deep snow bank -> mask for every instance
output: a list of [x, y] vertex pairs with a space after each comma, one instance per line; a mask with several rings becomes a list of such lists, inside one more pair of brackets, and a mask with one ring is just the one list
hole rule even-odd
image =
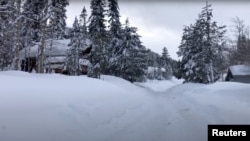
[[[104, 77], [108, 81], [93, 79], [83, 76], [77, 77], [60, 75], [58, 74], [31, 74], [23, 72], [8, 71], [6, 72], [0, 72], [0, 130], [0, 141], [18, 141], [22, 140], [29, 141], [53, 141], [57, 140], [64, 141], [80, 141], [84, 140], [89, 141], [108, 140], [114, 135], [119, 135], [117, 131], [122, 130], [140, 118], [152, 107], [147, 97], [144, 92], [134, 94], [132, 90], [134, 89], [133, 85], [126, 81], [118, 78], [105, 76]], [[133, 89], [124, 89], [125, 84]]]
[[226, 82], [221, 82], [210, 85], [194, 84], [181, 84], [182, 82], [177, 80], [167, 81], [154, 81], [143, 83], [138, 83], [139, 87], [123, 79], [111, 76], [102, 76], [101, 80], [89, 78], [84, 76], [75, 77], [56, 74], [31, 74], [23, 72], [10, 71], [0, 72], [0, 141], [53, 141], [57, 140], [64, 141], [167, 141], [207, 141], [207, 124], [250, 124], [250, 85], [246, 84]]

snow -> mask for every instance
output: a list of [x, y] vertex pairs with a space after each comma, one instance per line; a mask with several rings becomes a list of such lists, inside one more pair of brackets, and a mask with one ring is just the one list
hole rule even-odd
[[231, 82], [220, 82], [210, 85], [186, 83], [182, 85], [182, 80], [173, 79], [168, 81], [149, 81], [145, 83], [131, 83], [123, 79], [111, 76], [101, 76], [101, 80], [89, 78], [85, 76], [66, 76], [58, 74], [37, 74], [13, 71], [0, 72], [0, 140], [3, 141], [100, 141], [189, 141], [207, 141], [207, 124], [250, 124], [250, 97], [249, 93], [250, 89], [250, 85], [246, 84]]
[[64, 63], [66, 59], [66, 56], [57, 56], [53, 57], [47, 58], [46, 57], [45, 62], [56, 63], [60, 63], [60, 62]]
[[[67, 55], [67, 51], [70, 47], [68, 46], [70, 42], [70, 39], [64, 39], [62, 40], [53, 40], [52, 45], [52, 49], [51, 46], [51, 40], [48, 40], [44, 43], [46, 44], [45, 51], [45, 55], [58, 56], [65, 56]], [[38, 42], [34, 44], [36, 45], [26, 48], [26, 52], [25, 53], [25, 49], [20, 51], [20, 55], [23, 59], [25, 56], [32, 57], [36, 57], [38, 52], [38, 47], [39, 47], [41, 43], [39, 42]], [[91, 41], [90, 40], [86, 40], [86, 42], [87, 46], [91, 45]]]
[[79, 64], [82, 65], [86, 66], [90, 66], [91, 63], [90, 62], [88, 59], [79, 59]]
[[65, 65], [66, 57], [67, 56], [53, 56], [55, 57], [50, 57], [49, 59], [49, 57], [45, 59], [45, 65], [46, 63], [45, 68], [49, 68], [50, 67], [52, 69], [59, 69], [57, 68], [63, 69]]
[[248, 65], [234, 65], [236, 66], [231, 66], [230, 69], [233, 75], [250, 75], [250, 66]]
[[[52, 44], [52, 48], [50, 48], [51, 41], [50, 40], [46, 41], [45, 55], [49, 55], [50, 54], [52, 56], [66, 56], [67, 51], [69, 48], [68, 43], [69, 45], [70, 41], [69, 39], [64, 39], [66, 40], [53, 40]], [[25, 56], [32, 57], [36, 57], [38, 54], [38, 47], [39, 47], [41, 43], [39, 42], [38, 41], [35, 45], [29, 48], [26, 48], [26, 56], [25, 54], [25, 50], [20, 51], [20, 56], [24, 58]]]
[[175, 78], [170, 79], [172, 80], [148, 80], [147, 82], [143, 83], [137, 83], [135, 84], [141, 87], [143, 87], [155, 92], [161, 92], [165, 91], [174, 86], [180, 84], [182, 84], [184, 80], [181, 79], [179, 80]]
[[[159, 68], [157, 67], [153, 67], [149, 66], [147, 70], [147, 73], [153, 73], [157, 71], [158, 71]], [[161, 68], [161, 71], [164, 72], [166, 71], [165, 68]]]

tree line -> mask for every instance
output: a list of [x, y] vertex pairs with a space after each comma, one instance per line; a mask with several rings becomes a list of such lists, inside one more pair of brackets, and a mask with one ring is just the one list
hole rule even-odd
[[212, 5], [207, 3], [202, 9], [194, 23], [184, 27], [183, 32], [182, 39], [177, 53], [181, 59], [177, 61], [171, 58], [166, 47], [164, 47], [161, 54], [156, 53], [145, 47], [139, 38], [141, 37], [137, 32], [137, 27], [131, 26], [128, 19], [123, 23], [120, 22], [120, 17], [118, 0], [90, 0], [90, 16], [84, 6], [78, 18], [77, 16], [69, 33], [66, 33], [66, 8], [69, 4], [68, 0], [0, 0], [0, 70], [7, 70], [11, 69], [20, 70], [20, 61], [21, 63], [20, 51], [36, 44], [39, 44], [36, 62], [37, 73], [44, 73], [45, 57], [44, 50], [48, 42], [52, 44], [54, 40], [66, 39], [70, 39], [69, 49], [65, 63], [66, 68], [70, 75], [80, 75], [79, 61], [81, 58], [80, 52], [91, 42], [91, 48], [88, 69], [88, 77], [99, 78], [101, 74], [111, 75], [121, 77], [132, 82], [139, 81], [144, 81], [147, 79], [157, 79], [159, 80], [171, 78], [173, 75], [178, 78], [182, 78], [187, 82], [203, 83], [207, 84], [215, 82], [222, 78], [225, 71], [230, 65], [250, 64], [250, 34], [249, 29], [242, 20], [237, 17], [233, 19], [234, 26], [234, 38], [226, 38], [226, 25], [218, 26], [217, 22], [213, 20], [213, 12]]
[[[250, 45], [249, 30], [244, 24], [244, 22], [237, 17], [233, 19], [235, 33], [234, 37], [226, 38], [225, 34], [226, 32], [226, 25], [218, 26], [217, 22], [213, 20], [212, 5], [207, 2], [205, 7], [203, 7], [201, 13], [199, 13], [198, 18], [195, 23], [184, 27], [183, 31], [182, 40], [177, 53], [182, 59], [178, 64], [178, 77], [183, 79], [187, 82], [201, 83], [208, 84], [213, 83], [223, 78], [223, 74], [225, 74], [229, 66], [234, 65], [250, 65]], [[234, 40], [231, 39], [234, 38]]]
[[[20, 51], [36, 44], [38, 44], [38, 52], [36, 58], [36, 69], [37, 73], [44, 73], [45, 57], [44, 53], [47, 43], [62, 39], [70, 39], [69, 49], [67, 53], [67, 58], [65, 62], [66, 68], [70, 75], [80, 75], [79, 62], [81, 58], [80, 53], [87, 45], [91, 41], [90, 63], [88, 67], [88, 77], [100, 78], [100, 74], [114, 75], [128, 80], [132, 82], [139, 81], [144, 81], [149, 78], [152, 79], [167, 79], [171, 77], [173, 69], [172, 68], [175, 61], [171, 59], [168, 53], [167, 48], [163, 48], [163, 53], [160, 55], [146, 48], [142, 43], [140, 39], [141, 36], [137, 33], [137, 27], [131, 26], [128, 19], [123, 25], [120, 21], [119, 5], [117, 0], [90, 0], [90, 14], [89, 18], [85, 6], [79, 16], [80, 17], [76, 17], [72, 28], [69, 34], [65, 34], [66, 28], [66, 8], [69, 4], [68, 0], [0, 0], [0, 22], [0, 66], [1, 70], [10, 70], [8, 69], [20, 70], [21, 57], [20, 56]], [[152, 72], [148, 71], [148, 67], [152, 67], [154, 71]]]
[[66, 15], [66, 6], [69, 4], [67, 0], [1, 0], [0, 3], [0, 38], [0, 53], [1, 57], [0, 66], [2, 70], [9, 69], [20, 70], [20, 66], [21, 60], [20, 51], [39, 42], [40, 44], [38, 49], [37, 62], [37, 73], [43, 73], [44, 69], [44, 54], [45, 42], [49, 39], [63, 39], [66, 26], [66, 21], [65, 23]]

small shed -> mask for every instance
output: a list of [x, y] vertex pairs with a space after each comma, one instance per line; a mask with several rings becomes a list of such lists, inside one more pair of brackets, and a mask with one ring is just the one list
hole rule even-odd
[[250, 83], [250, 65], [233, 65], [235, 66], [230, 66], [227, 73], [225, 80], [228, 81], [237, 82], [246, 83]]

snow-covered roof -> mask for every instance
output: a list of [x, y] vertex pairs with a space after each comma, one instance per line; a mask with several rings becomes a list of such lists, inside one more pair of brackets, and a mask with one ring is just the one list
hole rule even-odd
[[[67, 54], [67, 50], [71, 47], [69, 46], [68, 46], [70, 42], [70, 39], [66, 39], [62, 40], [53, 40], [52, 45], [52, 49], [51, 46], [51, 40], [48, 40], [45, 42], [46, 46], [44, 52], [45, 55], [47, 56], [51, 55], [52, 56], [66, 56]], [[38, 54], [38, 47], [39, 47], [41, 43], [39, 42], [37, 42], [34, 46], [28, 47], [20, 52], [20, 56], [23, 58], [28, 57], [36, 57]], [[91, 41], [89, 40], [86, 41], [88, 47], [91, 43]]]
[[250, 75], [250, 66], [248, 65], [234, 65], [236, 66], [232, 66], [231, 65], [230, 70], [233, 75]]
[[[52, 48], [50, 47], [51, 41], [46, 41], [46, 46], [44, 52], [45, 55], [58, 56], [65, 56], [69, 47], [68, 45], [70, 41], [71, 40], [68, 39], [64, 40], [53, 40], [52, 44]], [[36, 57], [38, 54], [38, 47], [39, 47], [41, 43], [39, 42], [37, 42], [34, 46], [28, 47], [24, 49], [20, 52], [20, 56], [24, 58], [27, 57]]]
[[[149, 66], [147, 70], [148, 73], [152, 73], [156, 71], [158, 71], [158, 69], [160, 68], [156, 67]], [[161, 71], [164, 72], [166, 71], [165, 68], [161, 68]]]
[[80, 65], [89, 66], [91, 64], [89, 60], [87, 59], [80, 59], [79, 62]]
[[45, 63], [49, 63], [47, 62], [54, 63], [65, 62], [66, 58], [66, 56], [55, 56], [57, 57], [53, 57], [47, 58], [45, 59]]

